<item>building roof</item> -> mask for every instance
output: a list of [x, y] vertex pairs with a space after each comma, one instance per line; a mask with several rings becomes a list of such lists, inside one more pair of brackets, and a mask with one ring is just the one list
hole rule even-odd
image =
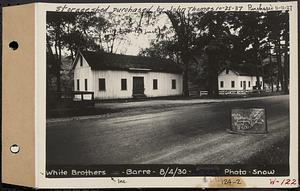
[[80, 51], [83, 56], [86, 60], [90, 66], [92, 70], [121, 70], [144, 71], [164, 72], [171, 73], [182, 73], [182, 68], [177, 64], [173, 61], [169, 59], [165, 59], [154, 57], [134, 56], [109, 53], [102, 52], [86, 51]]
[[[230, 67], [228, 68], [227, 69], [229, 70], [233, 71], [235, 73], [240, 76], [262, 76], [262, 73], [260, 71], [258, 72], [257, 73], [256, 69], [250, 68], [234, 67], [236, 68]], [[225, 69], [227, 68], [225, 68], [221, 70], [221, 72], [225, 70], [227, 70]]]

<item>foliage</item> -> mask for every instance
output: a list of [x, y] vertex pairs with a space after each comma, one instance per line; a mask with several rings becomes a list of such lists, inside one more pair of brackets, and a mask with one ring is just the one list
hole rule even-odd
[[[288, 93], [289, 77], [289, 27], [288, 12], [202, 12], [194, 13], [170, 11], [160, 13], [152, 13], [148, 12], [125, 14], [109, 13], [101, 15], [96, 13], [65, 13], [47, 12], [47, 41], [48, 53], [58, 61], [49, 72], [49, 76], [56, 77], [57, 88], [60, 92], [60, 76], [62, 69], [62, 54], [73, 60], [78, 49], [101, 51], [113, 53], [120, 52], [119, 47], [124, 43], [130, 44], [128, 37], [131, 34], [131, 40], [145, 34], [150, 27], [155, 36], [151, 41], [150, 46], [140, 50], [139, 55], [172, 59], [181, 65], [184, 70], [183, 77], [184, 84], [183, 89], [185, 95], [189, 94], [188, 81], [201, 85], [203, 89], [208, 90], [211, 96], [218, 96], [218, 72], [225, 67], [240, 67], [255, 71], [257, 75], [263, 74], [266, 82], [277, 84], [277, 90], [281, 88]], [[258, 83], [256, 88], [263, 88]]]

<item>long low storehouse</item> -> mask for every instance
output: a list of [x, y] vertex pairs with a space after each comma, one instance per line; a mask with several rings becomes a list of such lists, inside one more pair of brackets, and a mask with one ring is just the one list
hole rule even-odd
[[135, 56], [115, 54], [102, 52], [84, 51], [78, 51], [73, 64], [74, 76], [74, 91], [85, 91], [94, 92], [94, 99], [116, 99], [140, 97], [150, 97], [171, 96], [182, 95], [182, 70], [180, 66], [173, 61], [168, 59], [155, 58], [151, 57]]

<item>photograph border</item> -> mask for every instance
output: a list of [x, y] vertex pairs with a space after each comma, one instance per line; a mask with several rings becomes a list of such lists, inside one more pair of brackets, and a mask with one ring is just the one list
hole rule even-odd
[[[45, 157], [46, 153], [45, 148], [46, 143], [45, 139], [46, 135], [46, 103], [45, 105], [46, 93], [45, 88], [46, 80], [45, 76], [46, 72], [46, 49], [45, 45], [46, 37], [46, 11], [55, 11], [57, 4], [47, 3], [35, 3], [35, 14], [36, 26], [35, 30], [36, 34], [35, 45], [35, 74], [35, 128], [36, 132], [35, 136], [36, 144], [35, 143], [36, 153], [35, 157], [36, 161], [36, 183], [38, 188], [100, 188], [115, 188], [156, 187], [190, 187], [215, 188], [234, 187], [238, 188], [243, 187], [247, 188], [254, 187], [268, 188], [281, 187], [281, 188], [296, 187], [292, 185], [278, 185], [274, 186], [269, 183], [269, 177], [238, 177], [245, 183], [241, 185], [224, 185], [219, 182], [223, 180], [222, 177], [167, 177], [163, 178], [159, 177], [123, 177], [122, 180], [126, 180], [126, 184], [119, 184], [111, 180], [111, 178], [66, 178], [52, 179], [45, 178]], [[271, 4], [284, 5], [290, 5], [294, 7], [290, 14], [290, 41], [294, 41], [290, 46], [290, 61], [291, 65], [290, 70], [290, 148], [290, 176], [286, 177], [280, 177], [280, 179], [287, 178], [298, 179], [298, 168], [297, 164], [298, 158], [298, 123], [297, 119], [298, 115], [298, 65], [293, 63], [298, 63], [298, 49], [297, 18], [297, 2], [272, 2]], [[205, 3], [199, 2], [192, 5], [202, 6], [209, 5], [211, 6], [236, 4], [238, 3], [227, 3], [223, 2], [213, 3]], [[98, 4], [67, 4], [71, 7], [94, 7]], [[141, 4], [129, 3], [132, 5], [146, 7], [154, 3]], [[251, 3], [254, 4], [270, 4], [269, 2]], [[121, 3], [119, 4], [114, 4], [114, 6], [122, 6], [125, 4]], [[238, 4], [246, 5], [250, 3], [240, 3]], [[102, 4], [104, 6], [112, 3]], [[176, 3], [182, 5], [187, 3]], [[238, 178], [236, 177], [227, 177], [230, 178]], [[164, 6], [168, 6], [166, 3]]]

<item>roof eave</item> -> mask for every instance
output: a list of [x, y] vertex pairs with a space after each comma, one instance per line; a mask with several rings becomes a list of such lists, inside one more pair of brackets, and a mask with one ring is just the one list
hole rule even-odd
[[142, 69], [136, 70], [132, 68], [130, 69], [112, 68], [99, 68], [91, 67], [91, 70], [96, 71], [100, 71], [102, 70], [107, 71], [111, 70], [112, 71], [120, 71], [135, 72], [144, 72], [142, 73], [151, 72], [157, 72], [166, 73], [177, 74], [181, 74], [184, 72], [180, 70], [176, 71], [166, 71], [151, 69]]

